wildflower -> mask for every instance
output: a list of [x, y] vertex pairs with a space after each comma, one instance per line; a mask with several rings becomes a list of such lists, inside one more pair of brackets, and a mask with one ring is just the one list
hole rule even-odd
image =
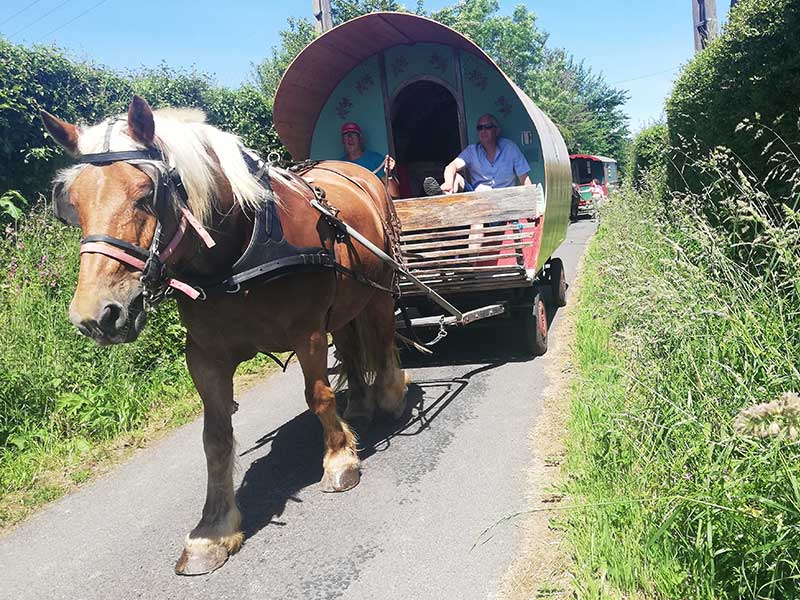
[[797, 439], [800, 435], [800, 395], [792, 392], [784, 392], [778, 400], [768, 403], [762, 403], [743, 410], [738, 414], [733, 424], [734, 430], [741, 435], [760, 438], [782, 436], [791, 439]]

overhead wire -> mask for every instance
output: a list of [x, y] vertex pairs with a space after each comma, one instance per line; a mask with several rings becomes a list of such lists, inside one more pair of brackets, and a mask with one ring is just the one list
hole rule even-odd
[[8, 36], [9, 40], [42, 20], [63, 6], [70, 2], [70, 0], [63, 0], [63, 1], [50, 10], [33, 21], [24, 26]]
[[68, 21], [50, 31], [39, 38], [41, 40], [49, 36], [58, 31], [77, 20], [86, 14], [97, 8], [101, 5], [107, 2], [109, 0], [100, 0], [100, 1], [80, 13]]
[[612, 82], [608, 85], [616, 85], [633, 81], [644, 79], [666, 73], [670, 72], [674, 72], [681, 67], [679, 65], [674, 67], [660, 71], [628, 79]]
[[1, 22], [0, 21], [0, 26], [4, 25], [36, 4], [42, 0], [34, 0], [28, 4]]

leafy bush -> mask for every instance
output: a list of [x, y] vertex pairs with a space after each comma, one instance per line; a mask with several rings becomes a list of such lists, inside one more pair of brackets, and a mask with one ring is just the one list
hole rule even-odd
[[663, 124], [656, 124], [645, 129], [636, 135], [630, 144], [628, 158], [628, 167], [630, 171], [630, 180], [635, 189], [641, 189], [648, 183], [652, 186], [660, 186], [655, 195], [660, 196], [666, 193], [666, 175], [667, 157], [669, 145], [669, 136], [667, 126]]
[[68, 163], [52, 140], [46, 139], [38, 115], [39, 107], [44, 108], [71, 122], [95, 122], [107, 115], [121, 111], [133, 93], [129, 81], [90, 64], [72, 62], [59, 50], [49, 47], [25, 48], [0, 39], [0, 146], [0, 163], [5, 166], [0, 171], [0, 194], [10, 189], [18, 190], [29, 199], [46, 190], [54, 171]]
[[171, 69], [166, 66], [126, 75], [121, 75], [94, 65], [71, 61], [63, 52], [51, 47], [24, 48], [0, 39], [0, 128], [0, 163], [7, 165], [0, 173], [0, 196], [7, 190], [18, 190], [24, 198], [35, 199], [41, 193], [47, 194], [53, 173], [70, 162], [51, 138], [46, 137], [37, 112], [41, 107], [66, 121], [93, 124], [108, 116], [125, 111], [134, 92], [140, 94], [155, 108], [168, 106], [200, 108], [206, 112], [211, 123], [242, 137], [244, 143], [266, 156], [272, 150], [281, 151], [281, 146], [272, 126], [272, 114], [267, 99], [253, 87], [245, 86], [236, 91], [216, 86], [209, 75], [195, 71], [185, 72]]
[[[762, 158], [763, 144], [753, 143], [752, 136], [737, 133], [737, 126], [746, 119], [759, 119], [763, 124], [773, 125], [776, 136], [790, 146], [800, 141], [800, 135], [797, 125], [800, 108], [797, 99], [796, 83], [800, 76], [800, 5], [796, 0], [741, 0], [731, 11], [730, 21], [723, 34], [685, 68], [678, 80], [666, 105], [670, 138], [673, 146], [681, 149], [681, 154], [675, 157], [675, 168], [670, 168], [670, 185], [672, 189], [703, 193], [710, 180], [689, 167], [699, 159], [707, 157], [711, 150], [724, 145], [765, 185], [778, 206], [783, 202], [795, 207], [800, 206], [798, 195], [792, 196], [781, 179], [770, 179], [768, 175], [773, 167]], [[704, 201], [703, 211], [709, 216], [713, 215], [720, 196], [710, 194]]]

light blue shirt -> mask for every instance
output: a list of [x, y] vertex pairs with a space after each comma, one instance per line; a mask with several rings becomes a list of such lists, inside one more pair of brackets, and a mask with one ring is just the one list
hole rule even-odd
[[466, 164], [470, 172], [472, 187], [475, 188], [482, 184], [495, 189], [516, 186], [516, 178], [520, 178], [531, 170], [523, 154], [515, 143], [505, 138], [498, 138], [494, 162], [490, 162], [486, 151], [479, 143], [470, 145], [458, 155]]
[[366, 149], [360, 157], [352, 161], [348, 159], [345, 154], [340, 160], [347, 162], [352, 162], [374, 172], [379, 177], [383, 177], [384, 173], [384, 169], [382, 168], [376, 172], [376, 171], [383, 163], [385, 156]]

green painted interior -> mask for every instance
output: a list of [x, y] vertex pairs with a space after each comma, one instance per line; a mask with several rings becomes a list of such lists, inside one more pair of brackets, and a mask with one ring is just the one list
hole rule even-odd
[[439, 44], [425, 43], [411, 45], [396, 46], [385, 50], [385, 58], [388, 92], [390, 97], [394, 96], [397, 90], [412, 78], [426, 76], [442, 80], [452, 88], [456, 89], [456, 58], [454, 50], [450, 47]]
[[[340, 134], [340, 126], [347, 121], [357, 121], [364, 133], [366, 148], [379, 153], [389, 152], [378, 58], [376, 54], [355, 67], [336, 87], [320, 113], [313, 133], [310, 155], [312, 159], [340, 158], [343, 153]], [[486, 112], [494, 114], [502, 128], [502, 135], [516, 143], [528, 160], [531, 170], [531, 179], [544, 185], [545, 181], [540, 139], [533, 122], [512, 88], [502, 75], [486, 63], [470, 53], [459, 51], [461, 68], [462, 98], [468, 143], [477, 143], [476, 121]], [[439, 44], [419, 43], [388, 48], [384, 54], [388, 92], [390, 99], [402, 88], [414, 80], [425, 79], [442, 83], [454, 90], [458, 88], [456, 51], [451, 47]]]
[[337, 159], [342, 157], [343, 153], [340, 130], [343, 123], [351, 121], [357, 122], [362, 130], [366, 148], [379, 153], [387, 153], [388, 149], [383, 100], [377, 54], [355, 67], [337, 86], [324, 106], [317, 121], [312, 139], [310, 155], [311, 159]]
[[[530, 175], [533, 182], [545, 185], [545, 181], [540, 139], [533, 122], [514, 91], [502, 75], [483, 61], [468, 52], [461, 52], [461, 60], [464, 104], [468, 141], [473, 144], [478, 142], [477, 131], [475, 127], [479, 117], [486, 113], [492, 113], [500, 123], [502, 131], [501, 135], [515, 142], [520, 148], [527, 159], [531, 169]], [[530, 139], [523, 139], [523, 132], [530, 132]]]

